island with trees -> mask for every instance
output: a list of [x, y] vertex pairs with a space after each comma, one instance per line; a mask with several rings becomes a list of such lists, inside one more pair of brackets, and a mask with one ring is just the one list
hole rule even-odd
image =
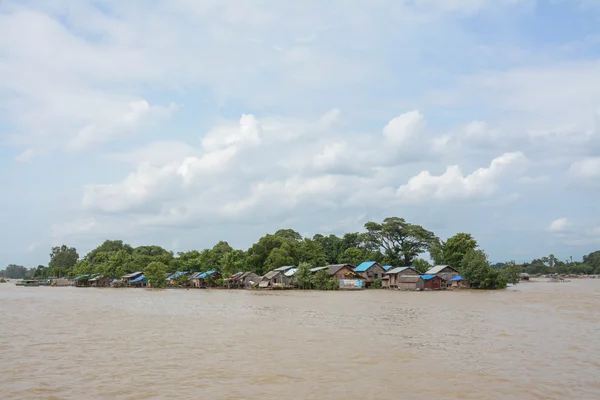
[[[110, 277], [120, 277], [136, 271], [142, 271], [148, 281], [155, 287], [165, 286], [165, 276], [176, 271], [196, 272], [217, 271], [219, 276], [226, 277], [242, 272], [252, 272], [262, 276], [275, 269], [285, 266], [298, 266], [295, 279], [299, 289], [336, 289], [325, 273], [310, 274], [310, 268], [344, 263], [356, 266], [368, 260], [392, 267], [411, 266], [422, 274], [435, 265], [448, 265], [457, 270], [464, 279], [475, 289], [501, 289], [517, 282], [521, 273], [536, 274], [600, 274], [600, 251], [593, 252], [583, 257], [582, 261], [562, 261], [551, 255], [520, 264], [513, 261], [491, 264], [486, 254], [471, 234], [462, 232], [443, 241], [430, 230], [397, 217], [389, 217], [380, 222], [366, 222], [364, 231], [347, 233], [341, 236], [316, 234], [311, 238], [302, 236], [292, 229], [282, 229], [262, 237], [246, 250], [234, 249], [225, 241], [220, 241], [211, 248], [174, 253], [156, 245], [134, 247], [120, 240], [107, 240], [81, 258], [76, 249], [65, 245], [52, 247], [48, 265], [31, 268], [13, 264], [0, 271], [0, 278], [21, 279], [25, 278], [44, 279], [53, 277], [66, 278], [99, 275]], [[190, 274], [175, 278], [184, 285]]]

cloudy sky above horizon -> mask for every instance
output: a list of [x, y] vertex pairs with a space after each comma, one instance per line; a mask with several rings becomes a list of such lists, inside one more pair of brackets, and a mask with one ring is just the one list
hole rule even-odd
[[361, 231], [365, 222], [396, 215], [434, 231], [442, 239], [460, 231], [471, 232], [494, 261], [525, 260], [553, 253], [561, 259], [578, 258], [600, 247], [600, 179], [600, 2], [589, 0], [363, 0], [348, 1], [192, 0], [151, 1], [5, 0], [0, 5], [0, 184], [3, 189], [0, 199], [0, 268], [10, 263], [33, 266], [47, 263], [50, 246], [64, 243], [78, 248], [81, 256], [106, 239], [122, 239], [134, 245], [157, 244], [176, 251], [210, 247], [221, 239], [244, 250], [266, 233], [289, 227], [305, 235]]

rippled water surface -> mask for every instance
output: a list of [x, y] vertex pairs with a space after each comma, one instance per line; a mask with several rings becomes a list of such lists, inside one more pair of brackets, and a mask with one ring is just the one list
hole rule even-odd
[[170, 290], [21, 287], [0, 283], [0, 399], [600, 399], [600, 280], [576, 280], [566, 283], [524, 283], [503, 292], [444, 292], [414, 293], [390, 291], [336, 292], [185, 290]]

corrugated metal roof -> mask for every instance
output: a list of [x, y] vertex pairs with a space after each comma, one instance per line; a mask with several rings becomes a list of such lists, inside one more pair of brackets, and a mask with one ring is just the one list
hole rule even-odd
[[146, 279], [144, 276], [145, 275], [140, 275], [140, 276], [130, 281], [130, 283], [135, 283], [143, 281], [147, 280]]
[[386, 266], [382, 266], [382, 268], [386, 271], [393, 269], [391, 268], [393, 267], [388, 265]]
[[122, 278], [127, 279], [139, 276], [140, 275], [144, 273], [141, 271], [137, 272], [136, 272], [124, 275]]
[[404, 271], [408, 269], [415, 269], [412, 267], [397, 267], [385, 272], [388, 274], [396, 274]]
[[367, 261], [362, 263], [355, 268], [355, 272], [364, 272], [366, 271], [373, 266], [373, 265], [377, 263], [374, 261]]
[[463, 279], [462, 276], [461, 277], [460, 275], [455, 277], [449, 280], [453, 281], [461, 281]]
[[316, 267], [309, 270], [314, 273], [314, 272], [318, 272], [319, 271], [328, 269], [327, 265], [322, 267]]
[[284, 266], [274, 269], [274, 271], [278, 271], [285, 272], [293, 268], [297, 268], [294, 266]]
[[328, 269], [330, 275], [334, 275], [336, 273], [342, 268], [346, 266], [347, 266], [352, 269], [356, 268], [353, 265], [349, 264], [331, 264], [333, 265], [328, 265], [326, 266]]
[[175, 279], [183, 275], [187, 275], [189, 273], [187, 272], [175, 272], [166, 279]]
[[273, 278], [282, 272], [278, 270], [274, 270], [269, 272], [263, 277], [268, 280], [269, 280]]
[[453, 268], [447, 265], [436, 265], [428, 270], [426, 273], [427, 274], [435, 275], [436, 274], [443, 270], [445, 268]]
[[296, 273], [297, 269], [298, 268], [295, 268], [291, 269], [285, 272], [284, 273], [285, 276], [290, 277], [294, 275]]
[[424, 280], [429, 280], [434, 278], [438, 275], [421, 275], [421, 278]]

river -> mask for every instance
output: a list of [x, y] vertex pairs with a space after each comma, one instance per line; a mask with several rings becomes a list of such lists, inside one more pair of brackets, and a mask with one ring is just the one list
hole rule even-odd
[[600, 399], [600, 280], [575, 280], [563, 283], [526, 282], [504, 291], [406, 292], [378, 290], [342, 292], [109, 289], [81, 288], [17, 287], [12, 284], [0, 284], [0, 399], [413, 399]]

